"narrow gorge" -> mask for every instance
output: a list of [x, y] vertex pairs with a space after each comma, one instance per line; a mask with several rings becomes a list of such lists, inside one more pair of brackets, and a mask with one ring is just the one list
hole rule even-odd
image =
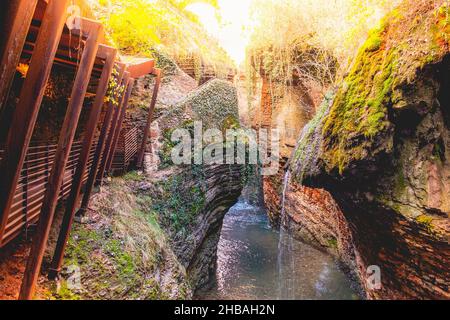
[[[450, 4], [445, 0], [348, 1], [266, 0], [245, 0], [241, 4], [219, 1], [76, 0], [72, 5], [79, 11], [82, 27], [56, 14], [69, 9], [69, 1], [32, 1], [28, 16], [23, 10], [26, 0], [5, 5], [5, 20], [0, 27], [8, 37], [0, 42], [3, 66], [0, 70], [0, 169], [4, 174], [0, 207], [0, 299], [81, 300], [360, 300], [450, 300]], [[39, 30], [54, 21], [56, 30]], [[21, 17], [29, 22], [24, 28], [16, 20]]]

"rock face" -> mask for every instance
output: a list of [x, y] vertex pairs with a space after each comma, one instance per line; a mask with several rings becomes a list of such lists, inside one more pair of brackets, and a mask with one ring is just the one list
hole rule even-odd
[[312, 245], [326, 250], [340, 259], [348, 269], [349, 273], [355, 276], [357, 280], [357, 276], [354, 272], [356, 266], [355, 259], [355, 250], [351, 233], [348, 224], [343, 215], [340, 209], [330, 194], [325, 190], [306, 187], [290, 181], [286, 190], [284, 204], [285, 202], [282, 226], [295, 237]]
[[263, 187], [264, 201], [268, 216], [270, 221], [273, 226], [279, 226], [280, 224], [282, 208], [282, 202], [283, 184], [284, 174], [283, 170], [279, 170], [278, 174], [271, 176], [263, 177]]
[[[173, 239], [174, 249], [181, 263], [186, 269], [189, 279], [194, 290], [207, 285], [211, 277], [215, 274], [217, 257], [217, 249], [221, 233], [223, 220], [226, 214], [233, 205], [237, 203], [242, 190], [242, 186], [241, 182], [242, 178], [241, 167], [237, 166], [232, 167], [224, 166], [209, 166], [204, 168], [204, 179], [202, 189], [204, 192], [204, 204], [196, 214], [195, 218], [189, 226], [189, 232], [175, 235]], [[185, 181], [194, 185], [194, 189], [198, 182], [194, 179]]]
[[[331, 210], [325, 209], [313, 214], [295, 199], [288, 199], [287, 206], [303, 238], [313, 238], [323, 245], [332, 236], [336, 238], [336, 248], [348, 248], [338, 253], [351, 267], [353, 263], [369, 298], [407, 299], [414, 298], [449, 298], [450, 268], [449, 222], [450, 204], [450, 96], [447, 89], [450, 84], [450, 60], [448, 36], [450, 29], [448, 18], [449, 8], [444, 1], [415, 4], [408, 0], [384, 20], [380, 29], [373, 31], [356, 58], [353, 67], [334, 97], [325, 101], [315, 118], [304, 129], [291, 163], [293, 190], [298, 190], [297, 185], [327, 189], [338, 205]], [[368, 287], [367, 268], [373, 265], [380, 267], [382, 286], [378, 291]], [[303, 195], [308, 193], [308, 189], [301, 191]], [[334, 239], [328, 247], [335, 245]]]
[[[280, 156], [281, 160], [280, 171], [275, 175], [263, 178], [265, 201], [272, 224], [277, 225], [280, 219], [282, 186], [285, 172], [284, 166], [295, 148], [300, 132], [315, 113], [316, 107], [320, 104], [325, 88], [330, 85], [325, 74], [333, 77], [336, 71], [336, 62], [333, 56], [315, 47], [306, 43], [293, 45], [289, 54], [284, 55], [284, 48], [273, 46], [262, 46], [248, 52], [252, 67], [250, 73], [246, 75], [247, 86], [251, 81], [251, 85], [247, 90], [259, 103], [255, 104], [253, 99], [247, 101], [248, 107], [242, 106], [242, 110], [247, 110], [250, 125], [256, 129], [277, 130], [280, 138]], [[309, 70], [309, 77], [301, 76], [304, 70]], [[286, 59], [290, 60], [286, 66]]]
[[238, 165], [212, 164], [175, 166], [171, 159], [171, 151], [174, 146], [171, 136], [175, 129], [183, 128], [193, 132], [194, 121], [202, 121], [203, 131], [209, 129], [217, 129], [223, 132], [237, 125], [239, 117], [236, 88], [230, 83], [222, 80], [213, 80], [191, 92], [185, 99], [163, 112], [157, 121], [161, 133], [158, 144], [160, 149], [154, 151], [159, 154], [161, 171], [155, 174], [155, 183], [154, 206], [157, 211], [162, 224], [169, 234], [175, 252], [179, 260], [186, 270], [193, 289], [195, 290], [207, 284], [215, 269], [217, 254], [217, 248], [222, 227], [223, 218], [228, 211], [238, 200], [242, 192], [245, 167]]
[[252, 126], [255, 128], [275, 128], [279, 131], [280, 139], [280, 152], [282, 158], [288, 159], [295, 147], [297, 139], [302, 129], [311, 118], [315, 111], [315, 101], [313, 97], [317, 93], [317, 89], [310, 88], [300, 83], [288, 86], [283, 83], [273, 83], [266, 77], [262, 77], [261, 84], [261, 102], [257, 111], [252, 116]]

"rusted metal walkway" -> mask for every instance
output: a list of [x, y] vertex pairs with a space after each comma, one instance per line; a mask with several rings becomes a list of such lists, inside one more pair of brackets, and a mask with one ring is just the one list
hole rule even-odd
[[[139, 166], [139, 156], [145, 152], [137, 147], [145, 148], [161, 76], [152, 59], [139, 59], [126, 62], [118, 55], [117, 50], [107, 45], [103, 33], [103, 26], [98, 22], [79, 17], [79, 26], [69, 29], [66, 24], [69, 0], [12, 0], [0, 5], [8, 17], [8, 23], [1, 27], [5, 38], [0, 45], [1, 64], [0, 69], [0, 111], [6, 103], [19, 63], [27, 65], [28, 70], [19, 90], [20, 94], [12, 114], [2, 113], [2, 117], [9, 117], [0, 120], [8, 126], [0, 138], [3, 145], [0, 150], [0, 249], [20, 234], [34, 225], [31, 249], [20, 293], [19, 299], [32, 299], [34, 292], [49, 234], [58, 201], [65, 199], [65, 210], [52, 265], [50, 276], [57, 276], [62, 267], [64, 251], [76, 211], [82, 213], [87, 209], [94, 184], [101, 184], [104, 176], [113, 170], [126, 171], [134, 158]], [[57, 141], [31, 141], [51, 69], [55, 65], [72, 70], [76, 74], [61, 130]], [[122, 129], [129, 100], [135, 79], [153, 73], [157, 78], [147, 123], [141, 145], [137, 138], [137, 128]], [[87, 94], [96, 97], [90, 107], [81, 140], [74, 141]], [[112, 98], [119, 103], [105, 102], [108, 87], [112, 78], [124, 89], [116, 92]], [[113, 73], [114, 68], [119, 72]]]

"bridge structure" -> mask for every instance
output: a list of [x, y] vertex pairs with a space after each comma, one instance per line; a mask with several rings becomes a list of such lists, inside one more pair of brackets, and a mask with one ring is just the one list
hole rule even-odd
[[[130, 59], [120, 55], [117, 49], [107, 44], [102, 23], [79, 16], [76, 24], [68, 23], [69, 0], [12, 0], [0, 5], [6, 18], [0, 25], [4, 36], [0, 44], [0, 176], [0, 250], [19, 236], [32, 233], [31, 248], [18, 299], [32, 299], [34, 294], [57, 205], [64, 204], [64, 214], [49, 276], [54, 279], [62, 269], [64, 252], [75, 215], [86, 212], [95, 185], [101, 185], [105, 176], [115, 171], [124, 173], [134, 164], [141, 167], [138, 157], [144, 153], [155, 106], [162, 72], [156, 67], [154, 59], [138, 58]], [[39, 123], [38, 116], [49, 81], [51, 72], [54, 67], [65, 69], [75, 75], [70, 92], [62, 126], [55, 141], [33, 141], [33, 133]], [[146, 125], [142, 141], [138, 141], [137, 128], [125, 128], [124, 121], [135, 81], [145, 75], [154, 75], [156, 79]], [[19, 93], [12, 109], [10, 95], [12, 89]], [[80, 116], [83, 110], [89, 115], [83, 122]], [[119, 90], [110, 91], [111, 83], [116, 83]], [[80, 138], [76, 139], [77, 128], [83, 130]], [[17, 82], [18, 70], [22, 70], [22, 78]], [[88, 96], [92, 102], [87, 104]]]

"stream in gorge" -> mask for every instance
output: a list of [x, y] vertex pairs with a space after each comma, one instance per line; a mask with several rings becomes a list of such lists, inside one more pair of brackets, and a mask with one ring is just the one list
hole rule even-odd
[[265, 299], [307, 300], [320, 299], [357, 299], [358, 295], [352, 289], [352, 284], [331, 256], [295, 239], [285, 232], [276, 230], [271, 227], [265, 210], [249, 204], [242, 199], [228, 212], [224, 220], [218, 252], [216, 279], [209, 289], [197, 293], [197, 299], [210, 299], [219, 300], [242, 299], [250, 300]]

